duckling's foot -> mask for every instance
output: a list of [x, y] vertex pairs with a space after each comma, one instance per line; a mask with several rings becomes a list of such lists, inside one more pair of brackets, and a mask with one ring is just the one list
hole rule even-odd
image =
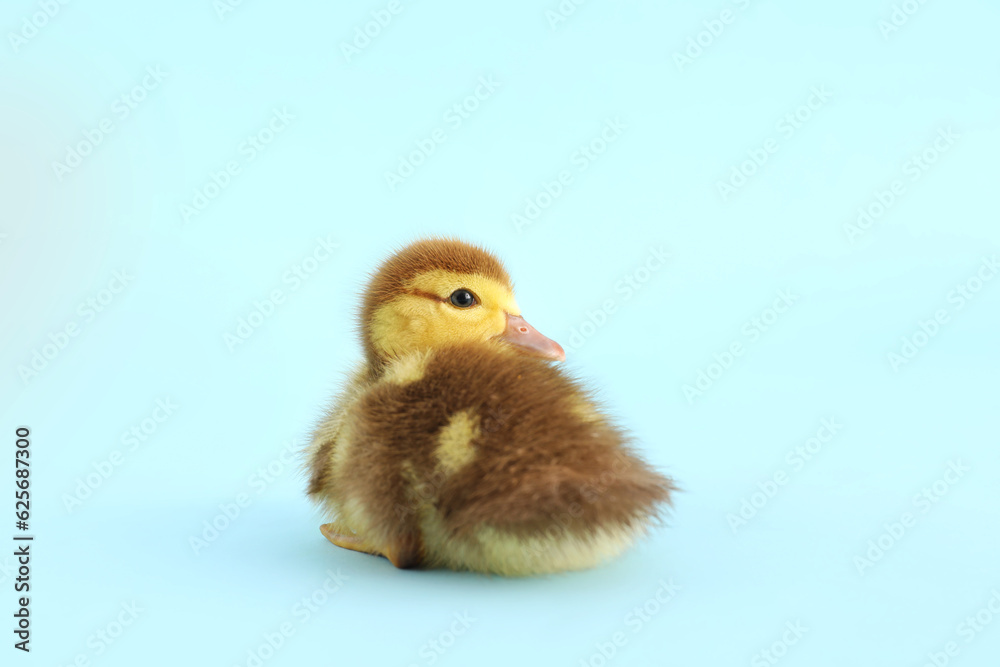
[[400, 569], [408, 569], [421, 567], [421, 541], [419, 537], [413, 537], [406, 539], [402, 539], [391, 545], [386, 550], [385, 557], [396, 567]]
[[411, 544], [392, 545], [383, 552], [367, 543], [363, 538], [352, 534], [346, 534], [334, 523], [328, 523], [320, 526], [321, 532], [330, 542], [339, 547], [362, 553], [385, 557], [396, 567], [402, 569], [413, 568], [419, 566], [419, 546], [417, 541]]
[[341, 531], [340, 527], [333, 523], [328, 523], [320, 526], [321, 533], [332, 543], [340, 547], [358, 552], [376, 555], [382, 555], [379, 551], [366, 543], [363, 539], [356, 535], [347, 534]]

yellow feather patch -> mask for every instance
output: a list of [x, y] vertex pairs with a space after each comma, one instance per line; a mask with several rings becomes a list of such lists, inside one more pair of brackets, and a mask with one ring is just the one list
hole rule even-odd
[[632, 545], [641, 533], [641, 528], [620, 527], [600, 528], [590, 535], [577, 535], [555, 531], [553, 535], [543, 535], [526, 539], [518, 538], [489, 527], [481, 529], [478, 535], [483, 563], [491, 570], [501, 574], [520, 576], [591, 568], [619, 555]]
[[352, 440], [350, 429], [348, 423], [342, 423], [337, 434], [331, 457], [331, 464], [335, 476], [339, 476], [343, 474], [345, 465], [351, 452]]
[[[464, 274], [441, 270], [432, 270], [418, 275], [406, 285], [407, 289], [435, 296], [434, 298], [419, 294], [402, 294], [374, 312], [370, 328], [372, 344], [385, 356], [390, 358], [399, 357], [412, 352], [439, 348], [447, 345], [473, 341], [485, 341], [504, 333], [507, 323], [506, 314], [519, 315], [520, 311], [512, 292], [502, 284], [486, 277], [473, 274]], [[460, 288], [468, 289], [476, 296], [478, 304], [468, 308], [458, 308], [447, 300], [451, 293]]]
[[602, 418], [593, 405], [587, 400], [579, 396], [574, 396], [571, 403], [570, 409], [572, 413], [586, 423], [594, 423], [602, 421]]
[[384, 375], [383, 379], [388, 382], [399, 385], [405, 385], [420, 380], [425, 374], [428, 360], [430, 355], [426, 352], [407, 355], [392, 363], [387, 369]]
[[438, 510], [429, 507], [422, 515], [421, 528], [424, 542], [426, 566], [494, 573], [509, 576], [526, 576], [591, 568], [619, 555], [645, 533], [644, 525], [604, 527], [587, 534], [568, 533], [554, 527], [550, 532], [530, 537], [518, 537], [489, 526], [481, 527], [475, 534], [465, 537], [456, 536], [448, 530]]
[[378, 547], [383, 546], [372, 542], [377, 539], [373, 525], [360, 499], [352, 497], [338, 505], [336, 513], [336, 521], [342, 529], [346, 529], [361, 537], [374, 546]]
[[464, 410], [455, 413], [450, 419], [447, 425], [441, 429], [438, 439], [438, 445], [435, 454], [441, 467], [448, 473], [452, 473], [461, 468], [475, 458], [476, 452], [471, 442], [480, 435], [479, 418], [472, 410]]

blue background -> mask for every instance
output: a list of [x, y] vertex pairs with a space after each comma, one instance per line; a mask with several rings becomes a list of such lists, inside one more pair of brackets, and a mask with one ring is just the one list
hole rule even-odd
[[[948, 665], [996, 665], [999, 643], [1000, 571], [1000, 448], [998, 444], [1000, 279], [984, 280], [1000, 239], [996, 190], [1000, 133], [996, 4], [985, 0], [815, 3], [786, 0], [686, 3], [587, 1], [561, 17], [557, 1], [488, 3], [407, 1], [357, 54], [343, 49], [389, 4], [245, 1], [229, 10], [207, 0], [158, 6], [96, 0], [59, 3], [5, 2], [0, 49], [0, 426], [11, 455], [16, 425], [32, 429], [33, 649], [28, 657], [4, 645], [24, 665], [252, 665], [268, 634], [293, 629], [265, 665], [765, 665], [765, 649], [783, 665], [924, 664], [954, 643]], [[440, 232], [488, 245], [507, 261], [527, 320], [568, 347], [568, 368], [598, 387], [610, 410], [635, 433], [647, 458], [684, 486], [668, 526], [612, 564], [588, 572], [521, 580], [442, 572], [399, 572], [383, 560], [336, 550], [323, 539], [291, 451], [298, 451], [340, 380], [358, 357], [353, 311], [368, 271], [396, 245]], [[391, 188], [385, 176], [430, 136], [443, 137], [410, 176]], [[276, 289], [282, 300], [244, 342], [225, 339]], [[787, 454], [816, 436], [825, 418], [843, 426], [807, 462]], [[13, 612], [12, 557], [0, 557], [3, 617]], [[133, 602], [142, 610], [110, 645], [98, 639]], [[860, 208], [878, 211], [879, 198], [892, 204], [861, 234], [851, 230]], [[554, 200], [537, 196], [566, 170], [571, 180]], [[515, 224], [528, 200], [546, 204], [528, 225]], [[782, 289], [795, 298], [785, 313], [768, 313]], [[76, 149], [88, 153], [69, 172], [55, 165]], [[653, 248], [671, 255], [655, 272], [645, 268]], [[611, 143], [598, 140], [609, 120], [625, 127]], [[915, 335], [920, 348], [904, 362], [892, 360]], [[456, 103], [475, 107], [459, 124], [447, 115]], [[724, 196], [734, 168], [754, 173]], [[973, 633], [965, 618], [992, 619]], [[704, 371], [701, 394], [684, 393]], [[305, 615], [301, 599], [324, 600]], [[339, 246], [317, 254], [319, 237]], [[137, 446], [123, 434], [147, 429]]]

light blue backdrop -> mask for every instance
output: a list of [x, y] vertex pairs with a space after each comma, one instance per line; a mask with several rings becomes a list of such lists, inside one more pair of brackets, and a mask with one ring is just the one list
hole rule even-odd
[[[3, 488], [11, 489], [15, 426], [32, 431], [32, 653], [21, 655], [5, 625], [4, 664], [68, 665], [752, 665], [995, 665], [1000, 651], [1000, 390], [997, 167], [1000, 143], [996, 4], [985, 0], [812, 3], [783, 0], [699, 2], [393, 2], [345, 3], [203, 0], [154, 5], [100, 0], [12, 0], [0, 12], [0, 301]], [[529, 580], [393, 570], [386, 561], [336, 550], [321, 537], [294, 458], [344, 372], [357, 358], [353, 313], [366, 274], [391, 248], [420, 234], [454, 234], [493, 247], [508, 263], [527, 320], [568, 347], [568, 367], [593, 383], [654, 463], [684, 486], [669, 524], [623, 558], [595, 571]], [[14, 613], [14, 558], [0, 556], [0, 609]]]

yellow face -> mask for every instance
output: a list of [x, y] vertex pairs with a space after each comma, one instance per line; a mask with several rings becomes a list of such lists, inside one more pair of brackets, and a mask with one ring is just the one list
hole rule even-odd
[[433, 349], [458, 343], [490, 340], [504, 335], [508, 328], [509, 316], [520, 316], [520, 310], [512, 292], [502, 284], [483, 276], [440, 270], [433, 270], [419, 275], [406, 285], [407, 293], [399, 296], [375, 311], [371, 325], [371, 340], [377, 351], [386, 358], [397, 358], [408, 353]]

